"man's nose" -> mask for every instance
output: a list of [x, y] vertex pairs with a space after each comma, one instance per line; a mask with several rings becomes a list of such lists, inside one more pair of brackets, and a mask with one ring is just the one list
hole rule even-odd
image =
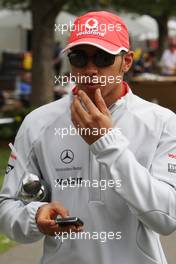
[[84, 71], [86, 76], [91, 76], [99, 74], [98, 73], [98, 69], [96, 65], [92, 62], [92, 58], [91, 60], [90, 58], [87, 64], [84, 68]]

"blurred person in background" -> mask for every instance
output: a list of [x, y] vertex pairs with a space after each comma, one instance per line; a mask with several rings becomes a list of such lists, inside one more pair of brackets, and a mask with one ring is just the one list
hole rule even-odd
[[61, 71], [62, 63], [62, 58], [61, 49], [62, 51], [61, 45], [59, 41], [58, 41], [54, 44], [53, 59], [53, 64], [55, 75], [59, 76]]
[[16, 95], [19, 99], [22, 104], [23, 107], [30, 107], [30, 98], [32, 90], [32, 83], [31, 85], [32, 79], [32, 73], [29, 71], [24, 71], [18, 81]]
[[3, 91], [0, 89], [0, 111], [2, 109], [5, 104], [5, 99]]
[[156, 60], [154, 51], [147, 51], [149, 52], [145, 52], [144, 55], [144, 72], [147, 73], [154, 73], [155, 71]]
[[161, 74], [167, 76], [171, 76], [176, 75], [176, 40], [170, 40], [169, 43], [169, 48], [165, 50], [161, 58], [160, 63], [161, 70]]
[[136, 75], [140, 74], [144, 72], [144, 59], [143, 52], [141, 48], [137, 48], [134, 52], [134, 56], [133, 69], [133, 74]]
[[24, 54], [22, 63], [24, 71], [31, 71], [32, 69], [32, 52], [28, 51], [29, 52], [25, 52]]

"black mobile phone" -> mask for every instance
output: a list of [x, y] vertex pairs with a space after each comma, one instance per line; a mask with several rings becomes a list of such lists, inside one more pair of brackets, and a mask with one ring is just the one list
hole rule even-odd
[[60, 218], [60, 216], [57, 216], [55, 220], [57, 224], [59, 224], [61, 226], [70, 226], [68, 225], [82, 226], [84, 225], [83, 221], [79, 218], [78, 217], [74, 217]]

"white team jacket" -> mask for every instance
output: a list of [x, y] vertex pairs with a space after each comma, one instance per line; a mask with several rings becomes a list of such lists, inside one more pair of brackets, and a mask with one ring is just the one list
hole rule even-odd
[[[63, 243], [55, 237], [45, 236], [44, 249], [41, 263], [78, 264], [151, 264], [155, 263], [162, 264], [167, 264], [159, 239], [159, 234], [168, 235], [176, 229], [176, 117], [174, 113], [167, 109], [144, 100], [135, 95], [130, 91], [110, 108], [112, 116], [115, 133], [109, 133], [102, 137], [90, 146], [78, 135], [69, 135], [62, 137], [59, 133], [59, 129], [73, 127], [70, 116], [70, 103], [73, 95], [69, 95], [62, 99], [36, 109], [26, 117], [16, 137], [15, 146], [25, 162], [29, 171], [43, 177], [50, 185], [52, 192], [52, 201], [60, 201], [70, 211], [70, 215], [80, 217], [85, 223], [84, 230], [87, 234], [86, 238], [66, 239]], [[35, 222], [35, 215], [38, 208], [42, 203], [34, 201], [25, 206], [21, 201], [13, 199], [3, 199], [7, 197], [14, 197], [19, 189], [23, 172], [17, 160], [11, 155], [1, 195], [0, 206], [0, 229], [12, 239], [22, 243], [30, 243], [40, 239], [44, 236], [39, 232]], [[63, 190], [58, 186], [62, 181], [79, 183], [83, 180], [97, 181], [102, 180], [120, 182], [122, 183], [112, 188], [108, 187], [105, 191], [100, 187], [79, 187], [73, 188], [69, 186]], [[116, 128], [120, 128], [120, 132]]]

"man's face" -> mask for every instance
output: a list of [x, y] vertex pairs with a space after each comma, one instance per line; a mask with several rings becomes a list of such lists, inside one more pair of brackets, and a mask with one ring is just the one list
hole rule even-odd
[[77, 88], [83, 90], [88, 95], [90, 99], [94, 102], [94, 95], [97, 88], [101, 89], [102, 96], [106, 102], [107, 106], [109, 106], [118, 99], [121, 93], [122, 81], [124, 72], [127, 72], [130, 67], [132, 63], [132, 58], [133, 56], [131, 51], [128, 54], [116, 56], [113, 64], [109, 66], [103, 67], [99, 67], [94, 64], [92, 56], [98, 51], [101, 51], [98, 48], [90, 45], [79, 45], [71, 50], [80, 50], [86, 52], [89, 58], [88, 63], [84, 66], [79, 68], [71, 65], [72, 71], [72, 76], [79, 76], [79, 79], [81, 79], [80, 76], [84, 76], [87, 78], [82, 78], [82, 82], [77, 81]]

